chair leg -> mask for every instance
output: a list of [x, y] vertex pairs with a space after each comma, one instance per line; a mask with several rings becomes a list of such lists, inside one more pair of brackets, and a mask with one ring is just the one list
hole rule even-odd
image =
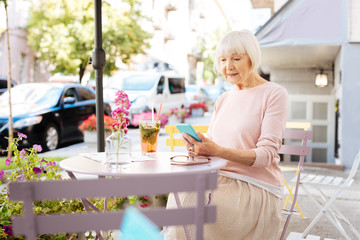
[[[303, 238], [308, 235], [308, 234], [312, 228], [319, 220], [322, 216], [324, 214], [329, 220], [339, 231], [347, 240], [351, 240], [351, 239], [345, 231], [341, 224], [336, 217], [336, 216], [333, 217], [329, 214], [328, 209], [331, 213], [331, 206], [337, 198], [339, 194], [340, 194], [342, 190], [337, 192], [327, 203], [325, 198], [325, 203], [321, 203], [319, 200], [315, 199], [304, 185], [302, 185], [302, 186], [304, 190], [310, 198], [320, 209], [320, 211], [315, 217], [309, 225], [304, 231], [302, 235]], [[321, 190], [320, 193], [322, 194]]]
[[[176, 203], [178, 208], [182, 208], [178, 194], [178, 192], [174, 192], [174, 195]], [[190, 235], [188, 229], [186, 225], [183, 226], [183, 227], [186, 237], [187, 240], [191, 239], [190, 238]]]
[[[284, 196], [285, 203], [283, 207], [285, 210], [288, 203], [292, 204], [291, 199], [290, 201], [290, 196], [291, 196], [293, 200], [294, 198], [294, 197], [292, 193], [292, 190], [294, 186], [294, 183], [292, 183], [291, 187], [289, 187], [284, 177], [284, 183], [289, 193], [286, 198]], [[297, 209], [302, 218], [302, 219], [306, 219], [306, 218], [302, 212], [297, 202], [295, 202], [295, 206]]]

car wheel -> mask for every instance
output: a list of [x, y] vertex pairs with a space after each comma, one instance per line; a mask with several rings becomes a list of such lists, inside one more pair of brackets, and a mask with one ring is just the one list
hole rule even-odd
[[48, 124], [45, 130], [45, 132], [43, 138], [43, 147], [44, 149], [49, 151], [57, 149], [57, 148], [59, 144], [59, 133], [58, 129], [55, 124], [51, 124], [53, 123], [49, 124]]

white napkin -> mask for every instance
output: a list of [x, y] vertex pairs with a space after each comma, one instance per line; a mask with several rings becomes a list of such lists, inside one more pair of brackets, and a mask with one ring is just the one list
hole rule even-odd
[[[101, 163], [105, 163], [106, 159], [106, 153], [104, 152], [97, 152], [95, 153], [81, 153], [80, 155], [87, 158]], [[134, 152], [136, 153], [131, 153], [131, 156], [132, 162], [137, 162], [144, 161], [154, 160], [158, 159], [155, 157], [150, 157], [142, 155], [140, 152]]]

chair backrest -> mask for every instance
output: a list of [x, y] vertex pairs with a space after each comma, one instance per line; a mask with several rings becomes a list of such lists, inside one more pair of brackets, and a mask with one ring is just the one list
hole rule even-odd
[[[304, 130], [292, 129], [285, 128], [284, 139], [284, 144], [283, 144], [278, 152], [280, 154], [298, 155], [299, 157], [304, 159], [305, 156], [309, 155], [310, 151], [310, 147], [307, 146], [307, 141], [312, 139], [312, 131], [308, 130]], [[287, 138], [288, 139], [293, 140], [301, 140], [302, 142], [300, 146], [298, 145], [291, 145], [286, 143]]]
[[158, 226], [183, 225], [195, 224], [196, 228], [196, 233], [197, 239], [202, 239], [203, 233], [203, 223], [216, 222], [216, 207], [212, 205], [205, 205], [205, 190], [215, 190], [217, 186], [217, 172], [200, 173], [190, 172], [186, 172], [181, 175], [173, 175], [129, 176], [125, 176], [120, 178], [52, 181], [30, 182], [13, 182], [9, 183], [10, 200], [24, 202], [24, 215], [12, 217], [14, 234], [26, 236], [27, 240], [37, 239], [37, 235], [41, 234], [65, 232], [68, 233], [79, 232], [91, 230], [95, 231], [119, 229], [123, 218], [124, 210], [119, 211], [103, 212], [98, 211], [94, 213], [89, 212], [80, 214], [44, 215], [34, 215], [32, 202], [44, 200], [67, 199], [123, 196], [136, 195], [145, 195], [166, 194], [170, 192], [197, 192], [197, 205], [192, 207], [187, 207], [176, 209], [157, 208], [140, 210]]
[[280, 154], [299, 155], [299, 161], [297, 171], [297, 176], [296, 180], [293, 200], [289, 210], [288, 211], [287, 219], [286, 219], [280, 239], [280, 240], [284, 239], [287, 228], [297, 200], [298, 191], [301, 177], [301, 173], [303, 166], [305, 156], [308, 156], [310, 152], [310, 148], [307, 144], [307, 141], [312, 139], [312, 135], [313, 135], [311, 130], [305, 130], [291, 129], [285, 128], [284, 140], [288, 139], [295, 140], [301, 140], [301, 145], [290, 145], [285, 142], [285, 144], [283, 144], [278, 152]]
[[[165, 132], [170, 134], [169, 138], [167, 139], [166, 140], [166, 146], [170, 146], [171, 148], [171, 152], [174, 152], [175, 148], [175, 146], [184, 146], [184, 143], [181, 138], [174, 138], [174, 134], [178, 134], [180, 133], [178, 129], [177, 129], [175, 125], [166, 125], [165, 128]], [[206, 133], [209, 127], [210, 126], [193, 126], [196, 132]]]

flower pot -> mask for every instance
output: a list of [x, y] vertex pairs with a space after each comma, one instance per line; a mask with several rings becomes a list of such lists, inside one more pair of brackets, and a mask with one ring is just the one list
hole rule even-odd
[[191, 111], [191, 115], [194, 117], [202, 117], [204, 115], [204, 111], [203, 108], [193, 108]]
[[113, 132], [106, 140], [106, 145], [105, 149], [106, 155], [106, 163], [108, 167], [112, 168], [116, 168], [127, 167], [131, 162], [131, 141], [130, 137], [122, 132]]
[[[84, 141], [88, 146], [93, 147], [97, 145], [97, 132], [95, 131], [84, 131]], [[111, 135], [111, 131], [105, 131], [105, 139]]]

